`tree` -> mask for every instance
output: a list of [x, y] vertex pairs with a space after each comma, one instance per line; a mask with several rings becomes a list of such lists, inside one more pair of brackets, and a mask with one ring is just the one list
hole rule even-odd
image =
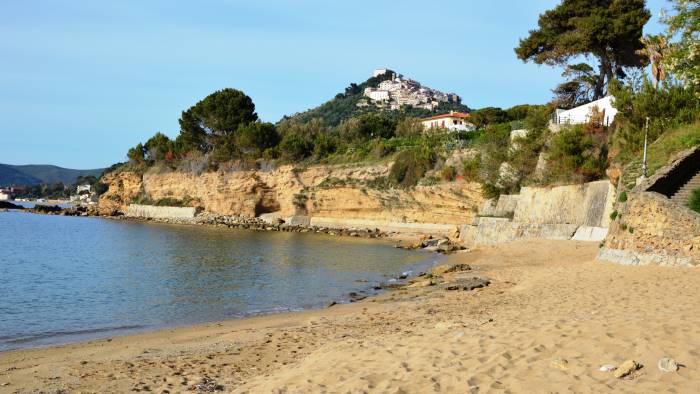
[[255, 122], [244, 125], [241, 125], [236, 132], [236, 145], [241, 152], [251, 157], [259, 158], [266, 149], [274, 147], [279, 143], [280, 137], [274, 125], [270, 123]]
[[555, 103], [558, 108], [562, 108], [569, 109], [591, 102], [594, 94], [597, 78], [592, 67], [585, 63], [582, 63], [574, 65], [568, 66], [562, 75], [564, 77], [569, 78], [569, 80], [557, 86], [553, 91], [555, 95]]
[[139, 143], [134, 147], [130, 148], [127, 153], [127, 158], [128, 158], [130, 162], [137, 164], [143, 163], [145, 160], [145, 150], [143, 146], [143, 144]]
[[674, 6], [675, 14], [664, 18], [664, 22], [668, 25], [668, 30], [670, 35], [680, 33], [680, 41], [671, 47], [671, 52], [664, 63], [666, 64], [667, 68], [687, 86], [695, 88], [700, 87], [700, 5], [697, 0], [673, 0]]
[[143, 148], [145, 155], [145, 159], [152, 162], [161, 161], [165, 160], [168, 153], [172, 151], [172, 142], [169, 137], [159, 132], [158, 132], [144, 144]]
[[252, 99], [239, 90], [228, 88], [213, 93], [183, 112], [179, 121], [181, 129], [181, 137], [179, 142], [191, 148], [195, 148], [205, 153], [211, 151], [219, 138], [228, 136], [236, 131], [240, 125], [244, 125], [253, 122], [258, 119]]
[[655, 82], [655, 88], [659, 88], [659, 83], [665, 79], [666, 73], [666, 67], [664, 63], [669, 54], [671, 48], [667, 37], [663, 35], [649, 35], [641, 39], [641, 41], [644, 46], [642, 49], [638, 50], [638, 54], [647, 57], [652, 67], [652, 76]]
[[486, 108], [479, 109], [472, 112], [470, 114], [469, 122], [476, 126], [476, 127], [480, 129], [490, 125], [493, 125], [506, 122], [508, 121], [508, 113], [500, 108], [494, 107], [484, 107]]
[[530, 31], [528, 37], [520, 40], [519, 45], [515, 50], [517, 57], [525, 62], [532, 61], [538, 64], [557, 65], [564, 66], [571, 60], [580, 56], [592, 56], [598, 60], [598, 73], [594, 91], [593, 100], [604, 96], [607, 84], [615, 78], [624, 78], [624, 67], [643, 67], [646, 59], [636, 52], [642, 48], [641, 40], [643, 27], [650, 18], [650, 12], [646, 9], [644, 0], [563, 0], [561, 4], [539, 16], [538, 28]]

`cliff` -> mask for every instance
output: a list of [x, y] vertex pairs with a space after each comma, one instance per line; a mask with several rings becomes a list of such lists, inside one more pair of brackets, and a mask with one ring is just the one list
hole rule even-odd
[[412, 189], [396, 189], [383, 186], [382, 179], [389, 173], [389, 164], [366, 166], [315, 166], [301, 169], [290, 166], [284, 166], [272, 171], [205, 172], [200, 174], [152, 169], [142, 176], [136, 173], [124, 172], [106, 175], [103, 180], [110, 188], [100, 199], [100, 212], [108, 214], [117, 210], [124, 211], [129, 203], [144, 198], [153, 201], [166, 199], [192, 202], [189, 205], [198, 206], [209, 212], [225, 215], [240, 215], [252, 217], [273, 213], [283, 217], [298, 215], [342, 219], [359, 219], [398, 222], [459, 224], [471, 222], [483, 201], [478, 184], [462, 182], [442, 183], [430, 186], [418, 186]]

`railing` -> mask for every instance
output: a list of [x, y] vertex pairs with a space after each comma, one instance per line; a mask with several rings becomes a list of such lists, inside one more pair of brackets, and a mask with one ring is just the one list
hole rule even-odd
[[[580, 116], [560, 116], [555, 113], [551, 114], [551, 119], [554, 124], [561, 125], [565, 125], [584, 124], [590, 121], [590, 115]], [[611, 123], [610, 117], [605, 115], [603, 123], [604, 126], [609, 126]]]

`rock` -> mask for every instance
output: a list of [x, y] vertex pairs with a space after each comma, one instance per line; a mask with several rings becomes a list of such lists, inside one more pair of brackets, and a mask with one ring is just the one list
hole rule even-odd
[[408, 286], [410, 288], [420, 288], [424, 287], [435, 286], [436, 282], [435, 281], [431, 279], [427, 279], [427, 280], [418, 281]]
[[622, 378], [627, 376], [641, 367], [636, 361], [632, 360], [628, 360], [623, 363], [614, 371], [613, 376], [616, 378]]
[[331, 301], [327, 306], [327, 308], [329, 308], [336, 305], [338, 304], [334, 301]]
[[560, 357], [556, 357], [551, 361], [550, 365], [553, 369], [554, 368], [562, 370], [566, 370], [570, 367], [568, 367], [568, 362], [567, 360]]
[[223, 391], [224, 387], [216, 382], [215, 380], [205, 376], [200, 382], [189, 387], [188, 390], [193, 391], [204, 392], [208, 392]]
[[453, 323], [449, 322], [439, 322], [435, 324], [434, 328], [440, 330], [445, 330], [453, 328], [455, 326]]
[[665, 357], [660, 359], [659, 359], [657, 363], [657, 367], [663, 372], [667, 373], [672, 372], [676, 372], [679, 368], [677, 362], [672, 358]]
[[491, 282], [487, 279], [476, 277], [461, 279], [448, 283], [444, 285], [444, 289], [450, 291], [459, 290], [466, 291], [470, 291], [474, 289], [481, 288], [488, 286]]
[[432, 271], [436, 274], [445, 274], [450, 273], [470, 271], [472, 269], [469, 264], [461, 263], [456, 263], [458, 264], [446, 265], [437, 267]]
[[603, 364], [599, 369], [599, 371], [604, 372], [611, 372], [617, 369], [618, 368], [614, 365], [610, 364]]

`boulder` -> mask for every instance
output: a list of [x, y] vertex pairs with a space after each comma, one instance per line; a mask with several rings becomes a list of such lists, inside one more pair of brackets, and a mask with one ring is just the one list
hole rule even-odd
[[663, 372], [667, 373], [672, 372], [676, 372], [679, 368], [677, 362], [672, 358], [665, 357], [658, 360], [657, 367]]
[[621, 378], [625, 377], [629, 375], [633, 372], [640, 368], [640, 365], [635, 361], [630, 359], [621, 364], [613, 373], [615, 378]]
[[488, 286], [491, 282], [487, 279], [476, 277], [461, 279], [447, 283], [442, 287], [446, 290], [451, 291], [459, 290], [466, 291], [470, 291], [474, 289], [481, 288]]

